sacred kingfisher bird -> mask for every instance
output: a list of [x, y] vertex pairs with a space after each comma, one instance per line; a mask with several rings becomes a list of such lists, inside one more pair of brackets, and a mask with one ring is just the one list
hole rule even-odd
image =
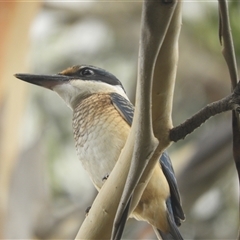
[[[134, 111], [134, 107], [129, 100], [123, 86], [119, 80], [112, 74], [103, 69], [88, 65], [76, 65], [65, 70], [57, 74], [51, 75], [17, 74], [15, 76], [24, 81], [50, 89], [57, 93], [73, 111], [73, 130], [76, 146], [77, 154], [83, 166], [88, 173], [95, 187], [99, 190], [104, 183], [103, 177], [111, 172], [125, 144], [132, 123]], [[167, 153], [165, 151], [161, 156], [159, 162], [155, 167], [153, 174], [137, 206], [134, 210], [131, 216], [139, 220], [147, 221], [163, 239], [183, 239], [178, 229], [185, 217], [182, 208], [177, 183], [171, 161]]]

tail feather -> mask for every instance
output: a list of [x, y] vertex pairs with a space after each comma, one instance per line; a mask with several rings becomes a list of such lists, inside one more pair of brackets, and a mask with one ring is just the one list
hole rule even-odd
[[183, 240], [183, 238], [178, 230], [178, 229], [176, 226], [173, 230], [172, 228], [170, 233], [164, 233], [160, 230], [154, 227], [153, 228], [156, 235], [159, 240], [161, 239], [164, 240]]
[[154, 230], [158, 238], [158, 239], [167, 240], [183, 240], [183, 238], [180, 233], [177, 225], [176, 225], [172, 210], [171, 208], [170, 201], [167, 201], [167, 207], [169, 211], [167, 213], [167, 217], [169, 228], [169, 232], [166, 233], [160, 230], [155, 227], [153, 227]]

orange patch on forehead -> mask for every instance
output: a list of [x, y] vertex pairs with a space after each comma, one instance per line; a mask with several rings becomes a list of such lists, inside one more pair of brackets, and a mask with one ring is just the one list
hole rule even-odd
[[70, 67], [66, 69], [59, 73], [59, 74], [64, 75], [70, 76], [75, 74], [81, 67], [80, 65], [75, 65], [77, 66]]

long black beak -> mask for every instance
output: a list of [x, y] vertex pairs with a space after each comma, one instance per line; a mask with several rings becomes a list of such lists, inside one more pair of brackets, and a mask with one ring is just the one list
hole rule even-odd
[[52, 75], [46, 75], [28, 74], [15, 74], [14, 76], [17, 78], [30, 83], [33, 84], [47, 88], [52, 90], [54, 86], [59, 85], [66, 83], [70, 80], [70, 77], [65, 75], [58, 74]]

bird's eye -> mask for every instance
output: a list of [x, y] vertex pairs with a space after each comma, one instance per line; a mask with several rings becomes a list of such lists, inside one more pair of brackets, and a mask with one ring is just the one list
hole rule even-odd
[[80, 74], [83, 76], [90, 76], [94, 74], [94, 71], [88, 68], [85, 68], [81, 70]]

